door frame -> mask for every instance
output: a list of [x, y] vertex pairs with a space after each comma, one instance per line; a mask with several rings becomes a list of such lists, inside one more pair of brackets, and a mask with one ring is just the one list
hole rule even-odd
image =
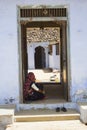
[[[66, 91], [67, 95], [66, 100], [69, 101], [71, 101], [70, 95], [71, 81], [71, 74], [70, 67], [71, 69], [70, 64], [70, 42], [69, 27], [69, 7], [64, 5], [60, 6], [50, 6], [50, 8], [58, 8], [62, 7], [62, 8], [64, 7], [65, 8], [66, 6], [67, 10], [67, 17], [56, 17], [56, 19], [52, 17], [53, 18], [49, 17], [51, 18], [47, 17], [43, 17], [45, 18], [43, 19], [40, 17], [35, 19], [34, 17], [32, 20], [32, 21], [51, 21], [49, 20], [53, 21], [57, 21], [55, 20], [59, 21], [63, 21], [63, 20], [67, 21], [66, 26], [66, 37], [67, 41], [66, 50], [66, 59], [67, 57], [66, 63], [67, 67], [66, 65], [66, 74], [65, 73], [64, 71], [63, 73], [63, 77], [65, 77], [65, 75], [66, 75], [66, 79], [67, 83], [65, 85], [67, 88], [67, 93]], [[18, 64], [19, 62], [19, 102], [22, 103], [23, 103], [23, 83], [22, 78], [23, 80], [22, 73], [22, 58], [21, 43], [21, 22], [25, 22], [23, 23], [26, 24], [28, 20], [28, 19], [29, 18], [20, 18], [20, 9], [25, 9], [26, 7], [20, 6], [18, 6], [17, 9], [18, 15], [17, 19], [18, 25], [18, 45], [19, 59]], [[34, 8], [31, 6], [28, 7], [27, 5], [27, 8]], [[40, 8], [43, 8], [43, 6], [40, 6]], [[32, 19], [29, 19], [30, 22], [31, 20]], [[64, 24], [62, 27], [65, 26]], [[47, 5], [46, 7], [48, 7]], [[64, 29], [63, 31], [65, 31]]]

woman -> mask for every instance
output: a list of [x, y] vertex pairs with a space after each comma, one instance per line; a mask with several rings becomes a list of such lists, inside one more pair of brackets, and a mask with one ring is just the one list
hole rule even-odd
[[24, 96], [24, 100], [28, 100], [26, 101], [31, 100], [33, 100], [31, 101], [36, 100], [43, 99], [45, 96], [45, 92], [43, 91], [43, 87], [42, 86], [38, 86], [35, 82], [35, 76], [33, 72], [29, 72], [26, 79], [24, 86], [24, 91], [23, 89]]

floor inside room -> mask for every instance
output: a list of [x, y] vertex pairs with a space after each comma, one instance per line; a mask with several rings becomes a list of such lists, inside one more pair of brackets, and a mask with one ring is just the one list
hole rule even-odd
[[47, 85], [43, 85], [45, 91], [46, 97], [42, 100], [32, 101], [28, 101], [25, 103], [30, 103], [34, 104], [35, 103], [39, 104], [44, 103], [46, 104], [51, 103], [63, 103], [67, 101], [65, 100], [63, 92], [64, 92], [63, 87], [59, 84], [49, 84]]

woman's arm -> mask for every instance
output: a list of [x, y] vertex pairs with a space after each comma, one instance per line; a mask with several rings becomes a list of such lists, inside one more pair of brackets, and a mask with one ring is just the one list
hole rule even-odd
[[35, 91], [39, 91], [39, 89], [35, 84], [34, 82], [31, 86]]
[[46, 93], [44, 91], [39, 89], [34, 82], [31, 86], [34, 90], [44, 94]]

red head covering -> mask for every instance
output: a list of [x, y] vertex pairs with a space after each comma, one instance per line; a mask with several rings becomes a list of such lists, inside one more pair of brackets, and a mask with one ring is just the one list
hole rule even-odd
[[31, 82], [35, 82], [35, 76], [33, 72], [29, 72], [27, 76], [27, 80]]

